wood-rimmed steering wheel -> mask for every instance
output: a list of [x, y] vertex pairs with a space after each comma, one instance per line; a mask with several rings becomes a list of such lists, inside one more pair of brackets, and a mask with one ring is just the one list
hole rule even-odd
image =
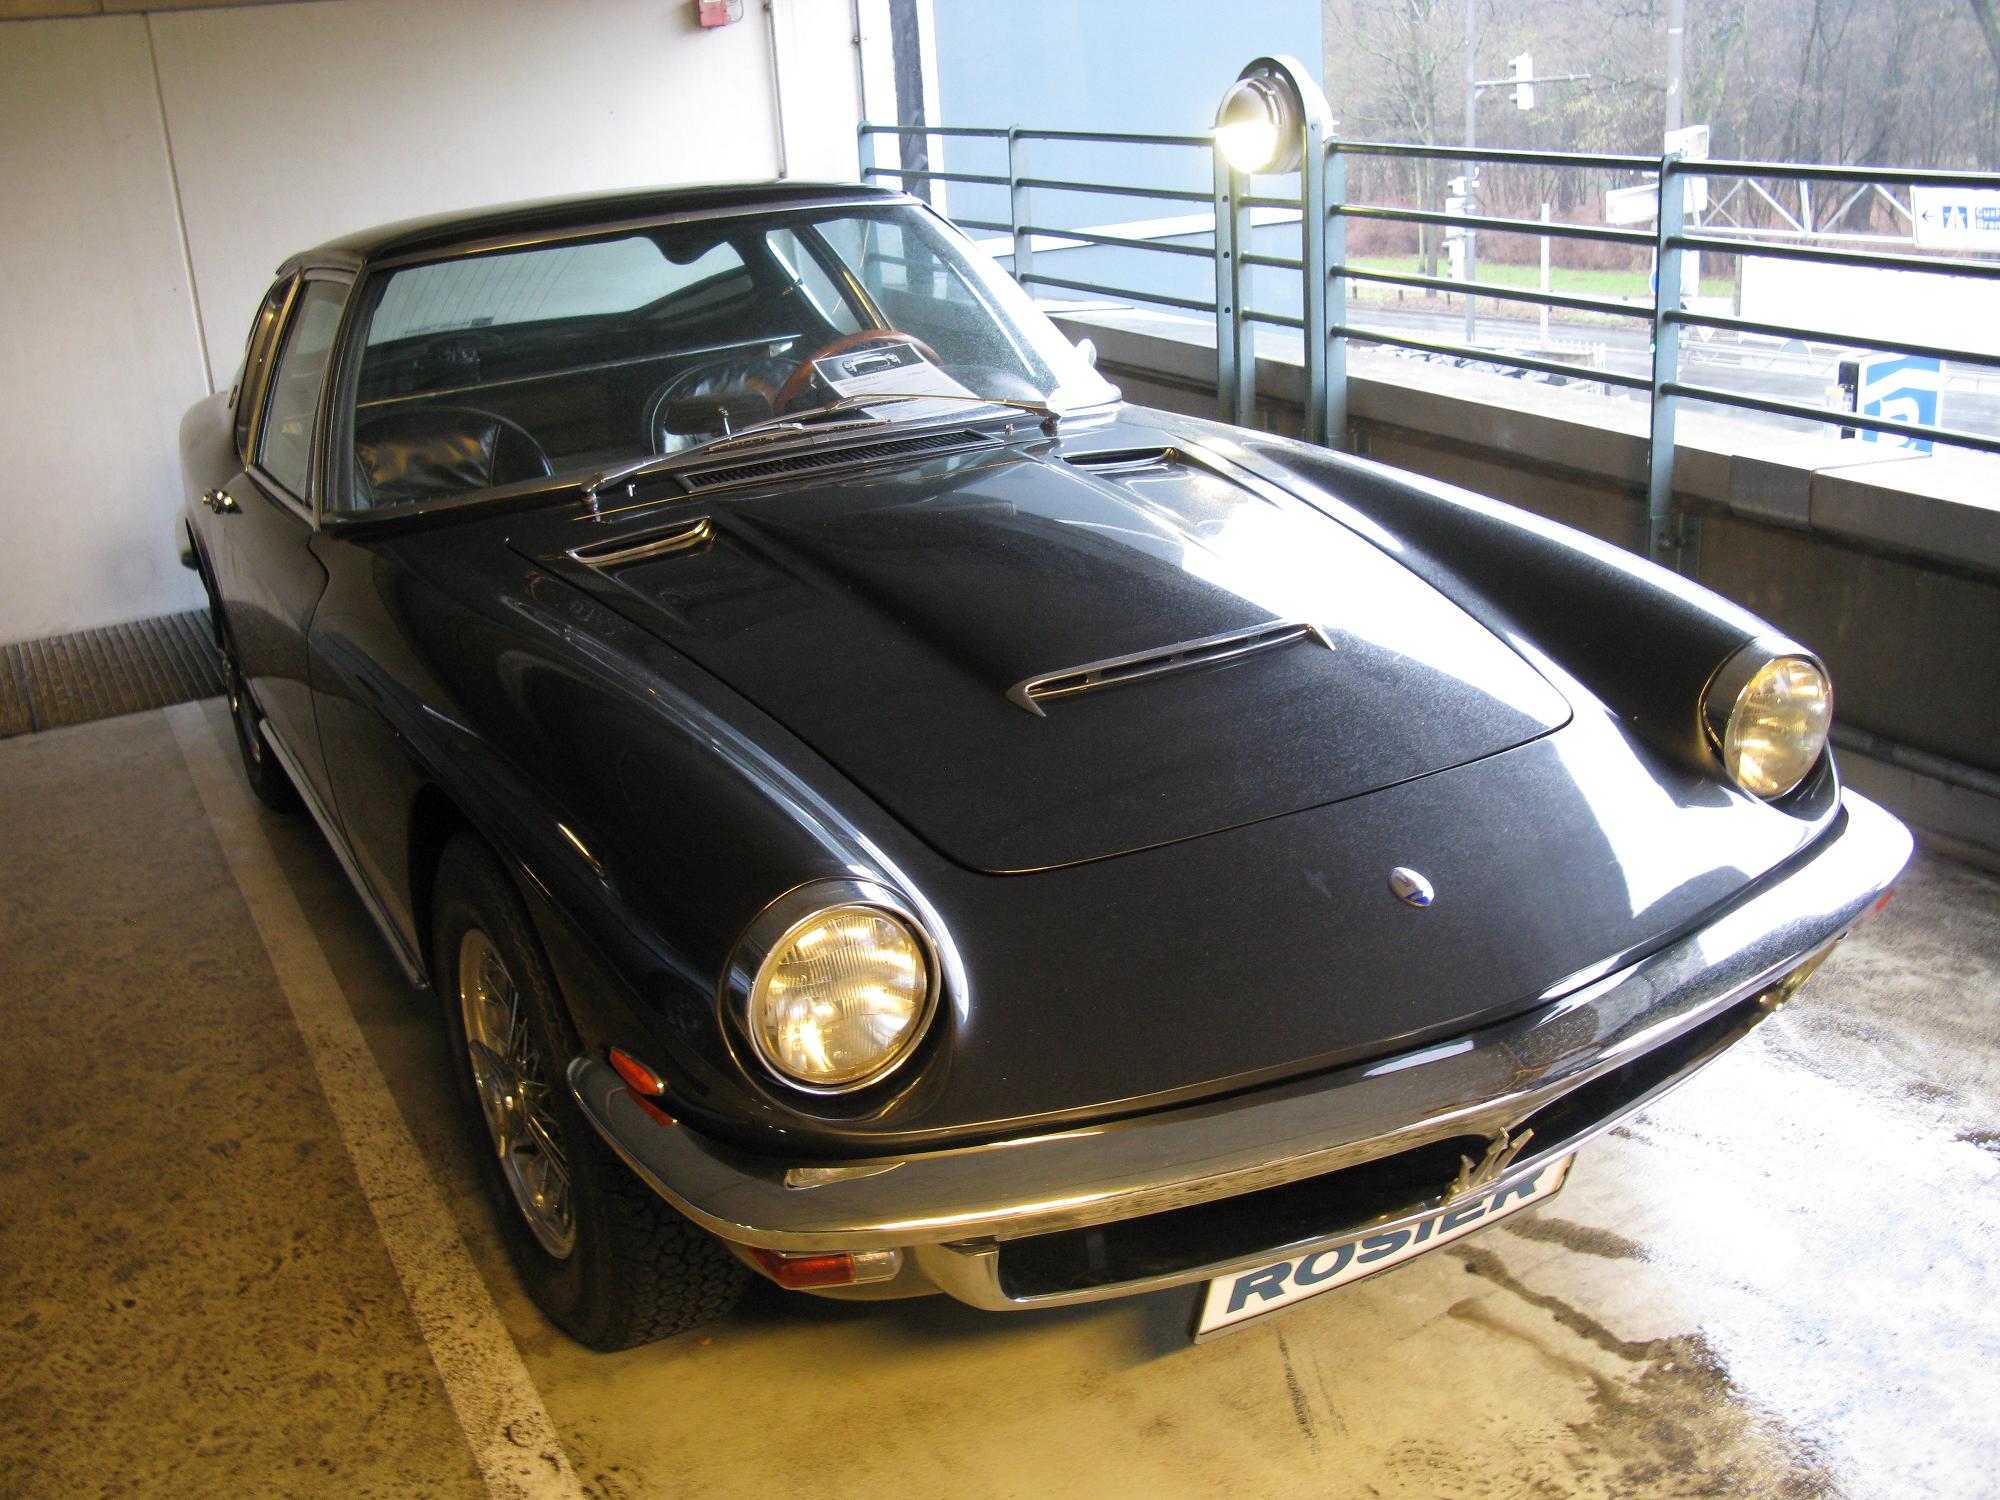
[[772, 402], [774, 413], [783, 414], [802, 395], [816, 376], [816, 361], [873, 344], [890, 343], [906, 343], [933, 364], [942, 364], [934, 351], [922, 340], [913, 335], [894, 329], [866, 329], [839, 336], [814, 351], [797, 366], [780, 387]]

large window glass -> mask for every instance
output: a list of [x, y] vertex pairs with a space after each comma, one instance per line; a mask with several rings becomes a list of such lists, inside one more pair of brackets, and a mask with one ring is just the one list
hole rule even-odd
[[690, 448], [757, 422], [800, 417], [838, 404], [895, 423], [997, 402], [1094, 405], [1115, 396], [1011, 280], [918, 205], [886, 203], [729, 214], [403, 267], [370, 278], [359, 295], [360, 343], [353, 384], [352, 465], [335, 466], [329, 508], [379, 509], [617, 467]]
[[372, 317], [367, 343], [375, 345], [417, 335], [627, 312], [703, 282], [735, 280], [738, 294], [747, 291], [742, 258], [726, 243], [711, 243], [685, 260], [676, 260], [654, 239], [634, 236], [612, 240], [565, 245], [522, 253], [494, 254], [411, 268], [393, 277]]
[[305, 285], [285, 332], [284, 345], [274, 371], [259, 443], [259, 461], [264, 470], [292, 495], [303, 498], [307, 495], [314, 416], [347, 290], [346, 283], [311, 281]]

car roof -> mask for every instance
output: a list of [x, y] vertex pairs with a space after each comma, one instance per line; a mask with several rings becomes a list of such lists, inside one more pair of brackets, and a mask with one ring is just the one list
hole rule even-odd
[[498, 238], [554, 235], [669, 215], [785, 206], [828, 199], [879, 198], [887, 202], [904, 196], [896, 190], [855, 183], [774, 181], [631, 189], [483, 207], [392, 223], [346, 234], [286, 260], [280, 274], [315, 266], [354, 266], [395, 257], [445, 251]]

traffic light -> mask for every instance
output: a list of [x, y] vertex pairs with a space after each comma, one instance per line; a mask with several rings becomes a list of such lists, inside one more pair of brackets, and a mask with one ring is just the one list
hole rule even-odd
[[1512, 95], [1517, 108], [1523, 111], [1531, 110], [1535, 104], [1535, 87], [1532, 81], [1534, 74], [1531, 53], [1524, 53], [1510, 59], [1510, 76], [1517, 81]]

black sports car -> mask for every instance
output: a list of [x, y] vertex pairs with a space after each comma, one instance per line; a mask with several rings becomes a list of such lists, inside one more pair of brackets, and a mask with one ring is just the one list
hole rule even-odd
[[1029, 1308], [1200, 1283], [1195, 1331], [1207, 1335], [1399, 1261], [1554, 1192], [1577, 1145], [1689, 1074], [1773, 1011], [1888, 890], [1910, 848], [1901, 825], [1840, 786], [1827, 742], [1832, 691], [1819, 661], [1754, 617], [1623, 552], [1473, 495], [1276, 437], [1128, 406], [1021, 291], [917, 200], [853, 185], [757, 185], [639, 193], [498, 209], [359, 233], [288, 261], [257, 315], [237, 386], [187, 415], [185, 556], [208, 586], [247, 776], [267, 804], [310, 808], [410, 978], [442, 995], [457, 1069], [521, 1274], [551, 1319], [606, 1349], [691, 1327], [726, 1310], [750, 1274], [837, 1296], [945, 1292], [982, 1308]]

